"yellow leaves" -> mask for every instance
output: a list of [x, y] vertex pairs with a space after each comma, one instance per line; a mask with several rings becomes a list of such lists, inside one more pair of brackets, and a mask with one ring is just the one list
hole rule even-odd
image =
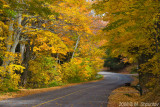
[[10, 70], [12, 74], [13, 73], [16, 71], [20, 71], [22, 73], [24, 72], [22, 71], [26, 68], [20, 65], [15, 64], [11, 64], [8, 66], [9, 72]]
[[60, 37], [59, 37], [55, 34], [48, 31], [43, 32], [45, 31], [41, 32], [36, 36], [38, 36], [36, 40], [38, 46], [36, 46], [34, 47], [34, 51], [38, 50], [43, 51], [43, 50], [52, 52], [53, 53], [60, 53], [65, 55], [68, 51], [68, 48], [67, 47], [61, 39]]
[[51, 49], [52, 54], [53, 53], [57, 53], [57, 52], [53, 46]]
[[67, 5], [63, 2], [58, 4], [60, 5], [59, 6], [63, 7], [63, 6]]
[[[62, 22], [66, 22], [61, 25], [63, 25], [63, 29], [65, 30], [74, 30], [77, 32], [78, 31], [82, 31], [86, 30], [85, 32], [87, 31], [88, 33], [92, 33], [88, 30], [82, 28], [84, 28], [88, 25], [90, 24], [90, 20], [91, 20], [87, 12], [91, 12], [89, 10], [87, 11], [81, 11], [84, 10], [88, 10], [86, 9], [88, 4], [84, 1], [79, 1], [79, 2], [71, 0], [67, 0], [60, 2], [59, 5], [58, 4], [55, 8], [55, 11], [59, 13], [58, 20], [59, 18]], [[72, 29], [71, 28], [71, 26], [74, 26], [74, 28]], [[71, 24], [66, 24], [69, 23]], [[65, 26], [68, 25], [70, 26]], [[84, 5], [85, 4], [87, 5]], [[79, 27], [76, 27], [77, 26]]]
[[56, 20], [55, 16], [56, 15], [50, 15], [49, 18], [54, 20], [55, 18]]
[[4, 30], [8, 30], [8, 25], [5, 25], [1, 20], [0, 22], [0, 32], [2, 32]]
[[104, 46], [108, 41], [104, 39], [105, 40], [100, 40], [100, 42], [96, 44], [99, 46]]
[[74, 58], [73, 61], [70, 62], [72, 62], [77, 65], [78, 65], [82, 63], [82, 59], [80, 58]]
[[[32, 87], [40, 87], [48, 85], [50, 82], [56, 80], [56, 81], [60, 81], [61, 79], [61, 74], [59, 73], [62, 73], [58, 70], [60, 70], [60, 67], [56, 65], [55, 60], [53, 57], [47, 57], [41, 54], [39, 54], [35, 60], [30, 60], [29, 63], [30, 67], [29, 65], [29, 70], [32, 71], [31, 74], [31, 79], [28, 81], [30, 82], [29, 86]], [[55, 69], [56, 66], [57, 72]], [[35, 84], [36, 82], [36, 86]]]
[[54, 79], [55, 77], [55, 81], [62, 81], [62, 78], [59, 76], [55, 76]]
[[3, 10], [0, 9], [0, 14], [3, 14]]
[[93, 34], [90, 28], [88, 26], [86, 29], [86, 33], [91, 34]]
[[126, 63], [132, 63], [136, 61], [132, 58], [123, 58], [123, 62]]
[[68, 51], [71, 52], [73, 51], [73, 47], [75, 42], [67, 37], [63, 36], [65, 37], [62, 37], [62, 40], [67, 47], [68, 47]]
[[13, 57], [13, 58], [17, 57], [17, 54], [10, 52], [5, 52], [5, 57]]
[[46, 25], [47, 24], [42, 24], [42, 28], [43, 26], [45, 29]]
[[4, 40], [5, 38], [4, 37], [0, 37], [0, 40]]
[[2, 66], [0, 66], [0, 73], [3, 77], [4, 76], [6, 72], [5, 73], [5, 68]]
[[[2, 82], [0, 86], [0, 90], [8, 90], [9, 88], [12, 89], [18, 89], [18, 87], [20, 80], [20, 75], [14, 72], [16, 71], [20, 71], [21, 74], [25, 68], [20, 65], [15, 64], [11, 64], [6, 67], [8, 68], [1, 67], [0, 65], [0, 70], [1, 76], [4, 78], [0, 78], [1, 83]], [[9, 72], [6, 72], [7, 71]]]
[[3, 8], [9, 8], [11, 6], [7, 5], [3, 5]]
[[[17, 25], [17, 19], [13, 19], [13, 32], [8, 32], [8, 27], [4, 23], [0, 21], [0, 35], [5, 34], [4, 36], [0, 37], [0, 41], [5, 41], [5, 45], [7, 45], [12, 48], [13, 43], [15, 38], [16, 37], [12, 36], [18, 34], [18, 30], [22, 30], [21, 34], [19, 39], [23, 39], [27, 42], [23, 43], [30, 46], [34, 45], [33, 51], [36, 58], [31, 59], [29, 62], [29, 71], [31, 71], [29, 83], [34, 83], [31, 85], [37, 84], [38, 87], [44, 84], [48, 84], [51, 79], [55, 78], [56, 81], [61, 81], [61, 73], [62, 75], [61, 69], [57, 63], [53, 61], [59, 60], [65, 62], [65, 60], [69, 60], [73, 52], [77, 36], [78, 35], [84, 36], [77, 48], [78, 52], [74, 54], [80, 55], [79, 54], [85, 53], [86, 56], [82, 55], [83, 58], [76, 58], [72, 60], [73, 64], [68, 62], [66, 65], [67, 71], [66, 69], [66, 74], [72, 77], [76, 76], [78, 71], [78, 76], [82, 75], [81, 79], [86, 81], [92, 77], [90, 66], [92, 65], [91, 62], [85, 59], [87, 57], [93, 57], [93, 64], [97, 64], [100, 59], [96, 57], [101, 55], [101, 51], [94, 47], [90, 48], [90, 41], [94, 41], [91, 36], [92, 34], [91, 28], [90, 30], [92, 17], [89, 16], [90, 10], [89, 11], [90, 4], [83, 0], [64, 0], [62, 1], [56, 1], [52, 4], [48, 3], [44, 3], [43, 6], [48, 6], [53, 14], [45, 18], [38, 15], [38, 13], [34, 9], [33, 11], [36, 15], [32, 16], [28, 15], [24, 12], [22, 7], [22, 19], [21, 19], [22, 23], [27, 25]], [[3, 61], [6, 61], [6, 66], [9, 59], [10, 64], [6, 69], [12, 74], [11, 78], [15, 80], [14, 84], [17, 84], [17, 80], [19, 82], [20, 76], [14, 72], [19, 70], [21, 74], [25, 68], [16, 63], [21, 64], [20, 55], [11, 53], [12, 52], [5, 52], [3, 57], [4, 57]], [[45, 56], [51, 56], [57, 58], [52, 61]], [[9, 8], [9, 5], [3, 5], [3, 8]], [[11, 38], [6, 40], [5, 35], [7, 38], [9, 34]], [[22, 44], [20, 41], [16, 49], [19, 49], [19, 44]], [[25, 47], [24, 54], [28, 51]], [[87, 51], [91, 51], [88, 55]], [[95, 46], [97, 44], [91, 43]], [[78, 48], [81, 47], [80, 52]], [[42, 54], [44, 58], [40, 57]], [[73, 67], [74, 71], [71, 71]], [[13, 7], [13, 12], [15, 11]], [[16, 15], [19, 19], [18, 15], [19, 14]], [[8, 21], [10, 22], [10, 18]], [[29, 11], [31, 10], [26, 9]], [[39, 0], [42, 1], [44, 0]], [[5, 33], [4, 31], [5, 28]]]
[[119, 49], [114, 49], [112, 52], [112, 54], [116, 57], [118, 57], [119, 53]]
[[153, 58], [149, 59], [148, 62], [144, 63], [145, 64], [141, 64], [140, 68], [141, 66], [141, 69], [139, 69], [145, 73], [151, 73], [155, 75], [160, 75], [160, 71], [159, 73], [160, 67], [160, 62], [159, 64], [160, 60], [160, 54], [158, 53], [154, 55]]
[[59, 19], [63, 19], [62, 14], [61, 16], [60, 14]]
[[103, 68], [103, 63], [104, 63], [102, 59], [101, 58], [97, 58], [96, 56], [96, 58], [82, 57], [74, 57], [70, 62], [66, 63], [63, 64], [63, 73], [62, 71], [63, 76], [62, 80], [64, 81], [68, 80], [66, 81], [73, 81], [77, 80], [82, 81], [87, 81], [91, 79], [92, 77], [92, 79], [96, 77], [95, 76], [100, 69], [102, 66]]
[[68, 31], [69, 29], [70, 31], [70, 26], [66, 25], [65, 26], [64, 24], [63, 29]]
[[34, 52], [41, 50], [41, 49], [35, 46], [33, 49]]

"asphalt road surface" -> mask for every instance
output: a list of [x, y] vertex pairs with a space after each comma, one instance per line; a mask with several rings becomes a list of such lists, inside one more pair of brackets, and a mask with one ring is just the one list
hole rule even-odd
[[104, 79], [100, 81], [96, 82], [93, 82], [79, 85], [68, 87], [61, 89], [47, 92], [18, 98], [11, 99], [0, 101], [0, 107], [107, 107], [108, 99], [108, 98], [110, 94], [114, 89], [123, 85], [127, 82], [131, 82], [132, 80], [130, 76], [128, 75], [124, 75], [115, 73], [105, 72], [99, 72], [99, 74], [103, 74], [104, 75]]

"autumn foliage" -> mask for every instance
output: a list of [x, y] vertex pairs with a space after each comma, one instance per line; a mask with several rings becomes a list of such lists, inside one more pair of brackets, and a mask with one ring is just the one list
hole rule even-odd
[[0, 61], [0, 90], [17, 89], [20, 87], [29, 87], [33, 88], [42, 87], [46, 87], [54, 83], [89, 81], [96, 78], [97, 73], [103, 65], [103, 60], [101, 59], [104, 55], [104, 51], [98, 47], [100, 46], [101, 39], [95, 35], [97, 31], [92, 27], [93, 20], [96, 18], [90, 14], [91, 10], [91, 4], [83, 0], [61, 0], [63, 1], [55, 0], [0, 0]]
[[139, 85], [143, 88], [143, 92], [144, 94], [154, 90], [154, 89], [158, 90], [159, 89], [154, 87], [159, 87], [160, 83], [160, 4], [159, 6], [160, 2], [159, 0], [96, 0], [94, 4], [93, 3], [93, 7], [98, 15], [102, 16], [104, 21], [108, 23], [106, 27], [104, 27], [102, 32], [101, 35], [105, 35], [104, 36], [108, 41], [106, 44], [107, 49], [108, 49], [112, 52], [109, 54], [117, 58], [120, 54], [122, 57], [122, 61], [137, 64], [137, 67], [139, 75], [140, 82]]

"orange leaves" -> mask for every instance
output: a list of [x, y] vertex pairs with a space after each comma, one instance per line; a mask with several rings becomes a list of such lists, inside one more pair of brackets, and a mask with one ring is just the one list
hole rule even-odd
[[59, 6], [62, 7], [66, 5], [63, 1], [62, 3], [59, 3]]
[[67, 37], [62, 37], [62, 41], [65, 43], [69, 50], [69, 51], [73, 51], [73, 46], [75, 42]]

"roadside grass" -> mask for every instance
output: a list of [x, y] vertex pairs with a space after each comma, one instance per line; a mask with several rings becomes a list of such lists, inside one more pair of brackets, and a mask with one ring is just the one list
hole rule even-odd
[[47, 86], [49, 87], [62, 86], [68, 84], [66, 83], [55, 81], [53, 82], [52, 82]]
[[3, 100], [11, 98], [21, 97], [30, 95], [35, 94], [46, 92], [56, 90], [63, 88], [72, 86], [77, 85], [83, 84], [91, 82], [95, 82], [99, 81], [103, 79], [103, 75], [99, 75], [99, 73], [94, 80], [91, 80], [87, 82], [70, 83], [54, 82], [50, 83], [47, 88], [30, 89], [29, 88], [27, 89], [22, 89], [14, 90], [10, 89], [9, 91], [5, 91], [5, 92], [0, 91], [0, 101]]
[[[136, 86], [138, 84], [138, 80], [137, 76], [133, 76], [134, 81], [132, 82], [130, 87], [126, 86], [121, 87], [116, 89], [113, 91], [112, 92], [109, 97], [109, 101], [107, 107], [117, 107], [122, 106], [121, 104], [128, 102], [128, 103], [132, 102], [135, 103], [133, 102], [137, 103], [139, 101], [140, 97], [139, 91], [134, 88], [133, 86]], [[126, 107], [128, 107], [127, 105]]]
[[[72, 79], [68, 81], [69, 82], [64, 84], [76, 83], [87, 82], [95, 80], [98, 80], [103, 78], [103, 75], [99, 74], [98, 73], [95, 77], [87, 81], [85, 80], [83, 81], [78, 78], [72, 78]], [[63, 84], [63, 83], [62, 82], [62, 84]]]
[[99, 80], [103, 78], [103, 75], [99, 74], [97, 74], [95, 79], [93, 80]]

